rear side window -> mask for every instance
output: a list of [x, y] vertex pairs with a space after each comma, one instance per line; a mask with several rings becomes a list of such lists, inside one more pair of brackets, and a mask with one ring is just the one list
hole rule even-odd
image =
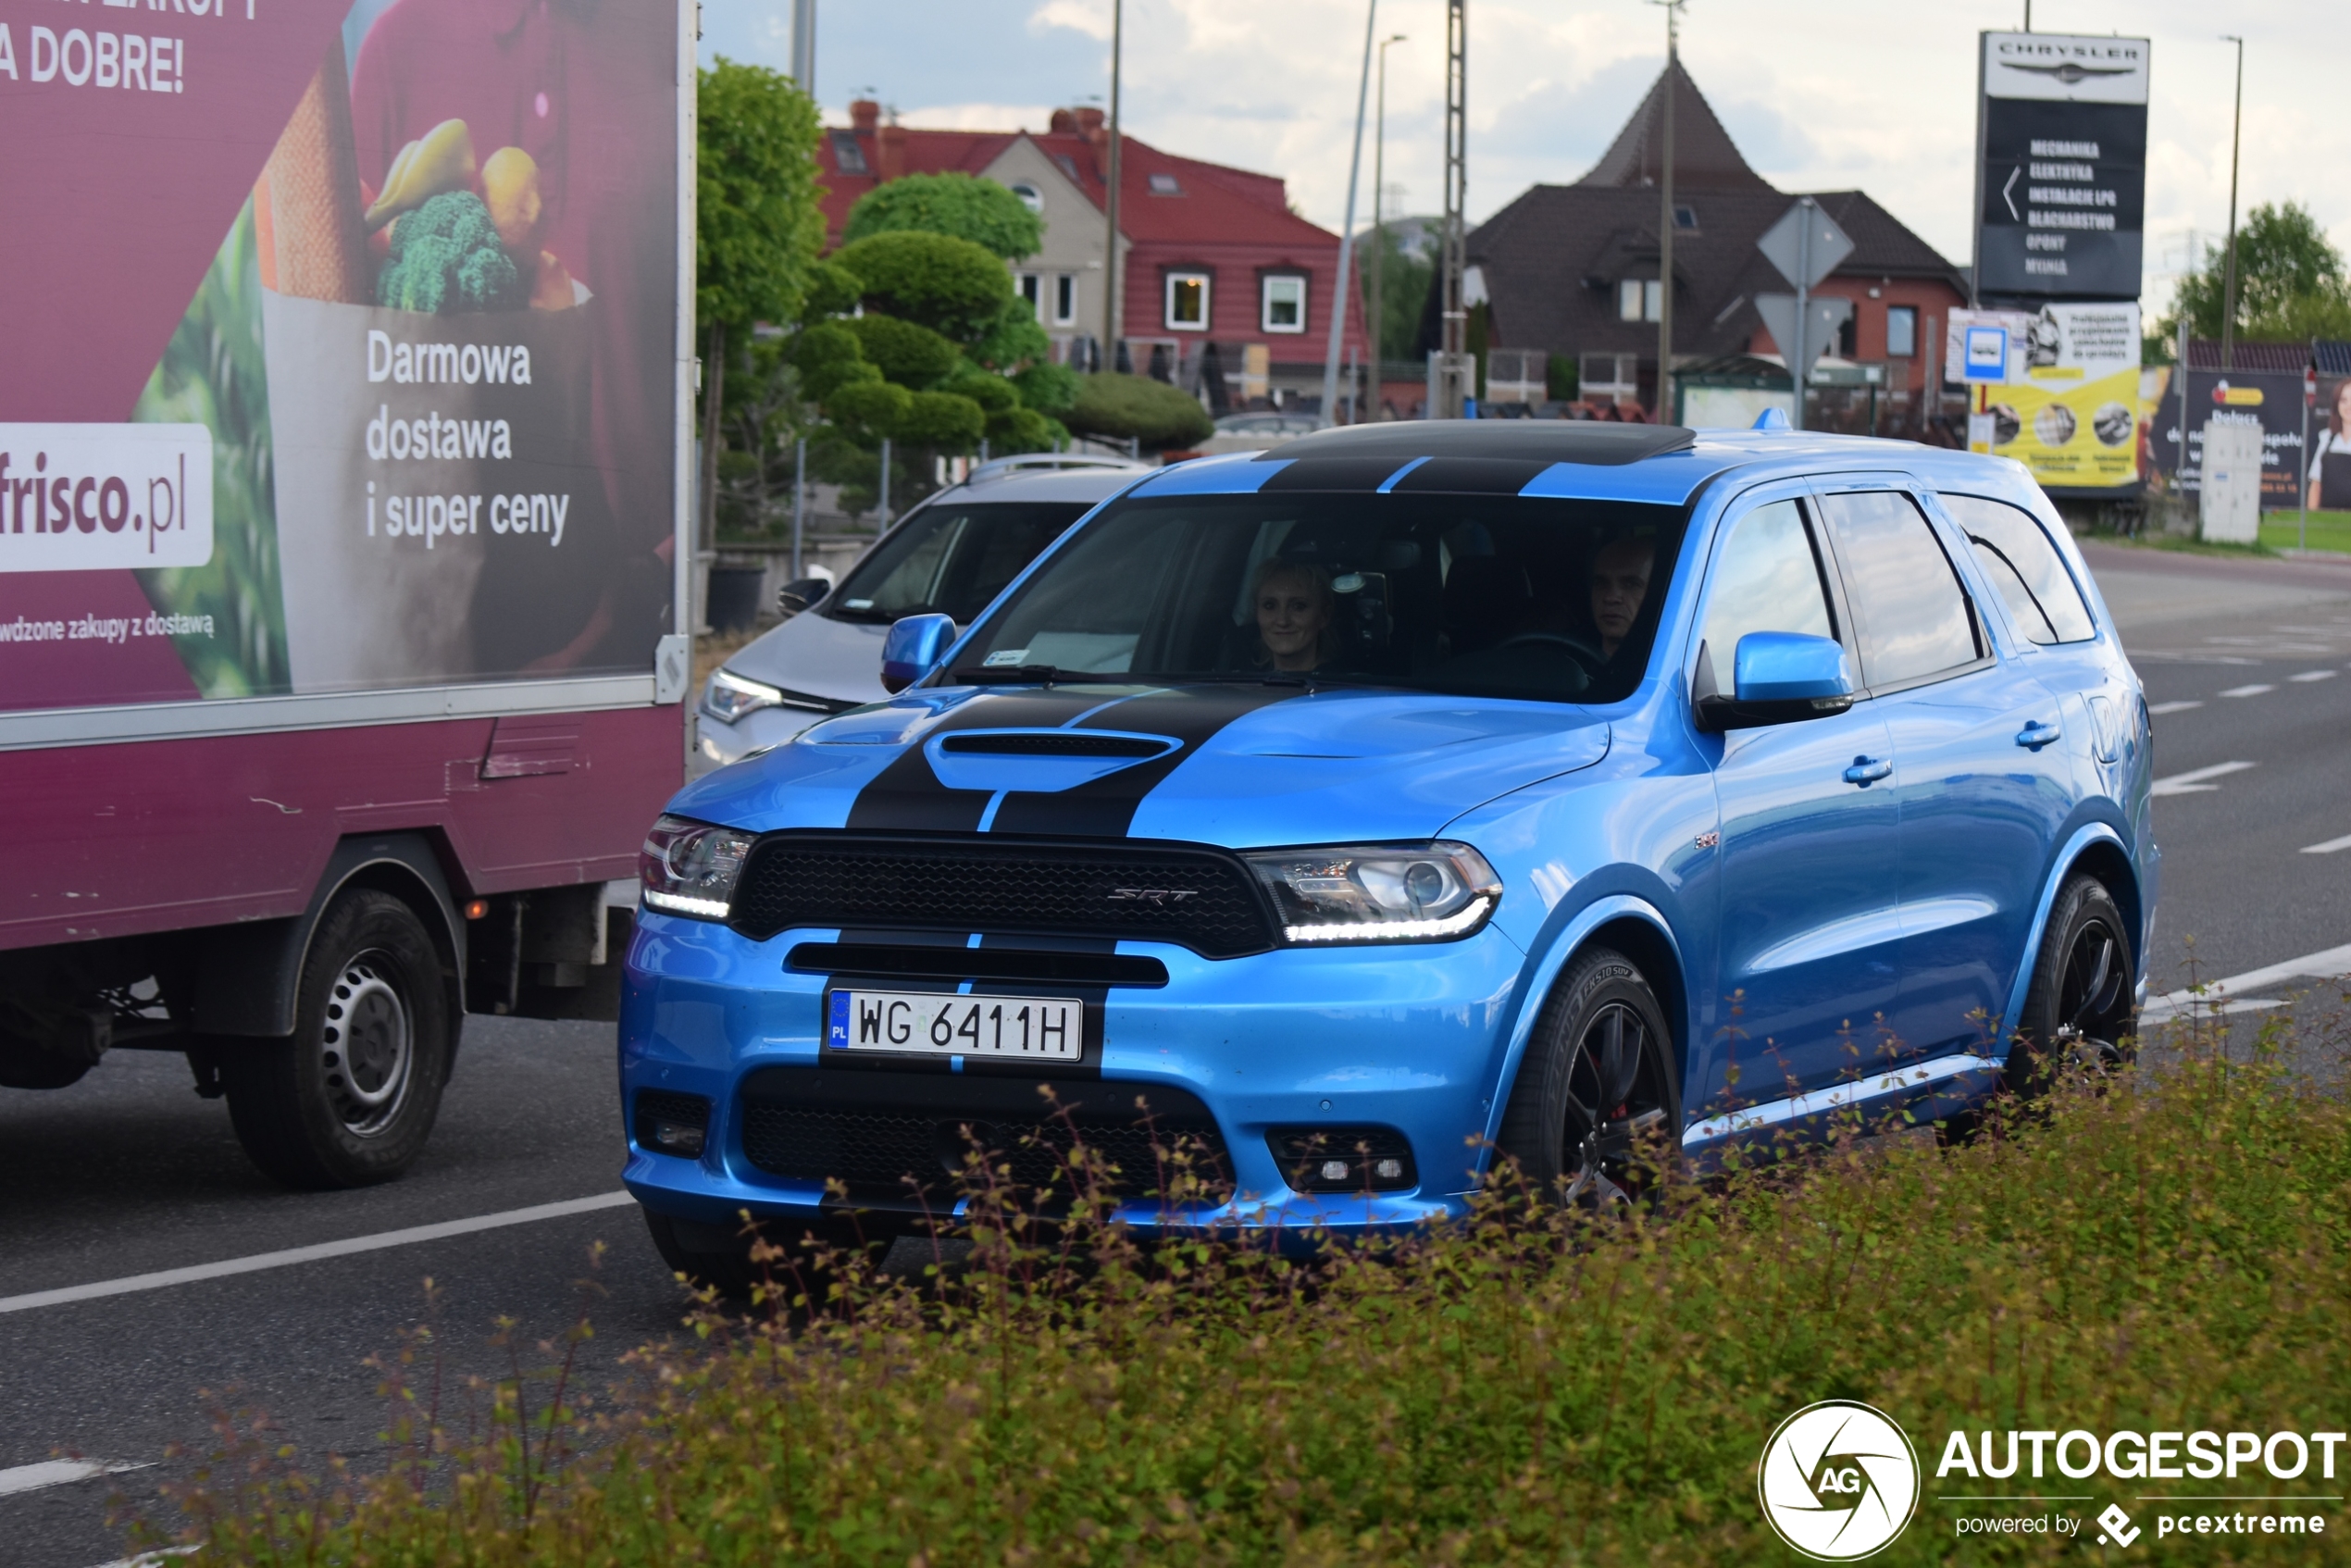
[[1713, 566], [1703, 639], [1719, 691], [1731, 691], [1737, 642], [1751, 631], [1781, 631], [1831, 638], [1835, 635], [1814, 551], [1797, 502], [1785, 500], [1761, 505], [1735, 520]]
[[1922, 514], [1905, 493], [1888, 491], [1834, 493], [1819, 500], [1831, 532], [1855, 617], [1865, 684], [1884, 688], [1917, 681], [1973, 662], [1980, 655], [1971, 610], [1959, 581]]
[[1967, 534], [1977, 559], [2030, 642], [2045, 645], [2091, 641], [2096, 635], [2096, 625], [2076, 584], [2040, 522], [2023, 510], [1997, 501], [1961, 495], [1945, 495], [1944, 504]]

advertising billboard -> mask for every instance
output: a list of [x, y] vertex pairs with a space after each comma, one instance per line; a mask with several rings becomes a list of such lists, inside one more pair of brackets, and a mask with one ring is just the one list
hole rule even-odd
[[2135, 299], [2140, 295], [2149, 70], [2147, 39], [1987, 31], [1981, 35], [1976, 283], [1979, 300]]
[[[1981, 449], [2020, 460], [2045, 488], [2059, 492], [2128, 492], [2140, 480], [2140, 315], [2135, 302], [2046, 305], [2036, 311], [1952, 311], [1947, 320], [1944, 364], [1970, 385], [1972, 425], [1984, 433]], [[2005, 367], [1984, 362], [2001, 349], [2007, 355]]]
[[[2181, 493], [2201, 493], [2205, 429], [2214, 420], [2258, 424], [2261, 434], [2260, 509], [2294, 509], [2303, 504], [2351, 507], [2351, 424], [2342, 407], [2350, 380], [2322, 380], [2318, 405], [2308, 418], [2310, 454], [2305, 455], [2304, 378], [2297, 373], [2196, 370], [2183, 379], [2174, 368], [2153, 422], [2152, 459], [2167, 476], [2175, 476]], [[2184, 380], [2189, 400], [2185, 427], [2186, 451], [2182, 454], [2181, 383]]]
[[675, 0], [372, 0], [318, 6], [208, 0], [111, 8], [0, 0], [0, 230], [10, 235], [0, 324], [9, 373], [0, 379], [0, 703], [12, 709], [341, 691], [647, 671], [671, 615], [678, 379], [680, 40]]

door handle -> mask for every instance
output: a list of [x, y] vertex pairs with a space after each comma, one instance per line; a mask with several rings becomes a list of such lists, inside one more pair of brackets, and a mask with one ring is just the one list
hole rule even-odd
[[1894, 769], [1889, 760], [1869, 758], [1865, 755], [1857, 755], [1852, 765], [1844, 770], [1843, 777], [1847, 782], [1866, 788], [1869, 784], [1888, 778]]
[[2028, 723], [2014, 738], [2017, 745], [2035, 751], [2059, 740], [2063, 732], [2059, 723], [2043, 724], [2037, 721]]

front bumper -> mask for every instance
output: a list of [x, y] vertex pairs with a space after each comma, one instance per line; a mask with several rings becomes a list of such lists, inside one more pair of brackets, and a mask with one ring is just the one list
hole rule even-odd
[[[1464, 1213], [1493, 1120], [1525, 955], [1494, 927], [1452, 943], [1279, 950], [1250, 957], [1211, 962], [1170, 943], [1120, 942], [1118, 952], [1158, 958], [1170, 974], [1164, 988], [1112, 987], [1103, 1006], [1099, 1075], [1103, 1080], [1186, 1089], [1207, 1108], [1222, 1138], [1236, 1191], [1230, 1202], [1173, 1211], [1156, 1200], [1126, 1203], [1117, 1217], [1137, 1227], [1200, 1226], [1391, 1228]], [[784, 955], [800, 941], [832, 941], [839, 933], [802, 928], [756, 943], [720, 925], [648, 913], [641, 916], [627, 961], [619, 1043], [624, 1119], [641, 1089], [701, 1096], [711, 1101], [711, 1124], [699, 1159], [651, 1151], [630, 1137], [624, 1182], [646, 1207], [685, 1220], [726, 1225], [746, 1209], [756, 1217], [808, 1217], [824, 1199], [822, 1185], [764, 1172], [744, 1151], [744, 1080], [768, 1068], [825, 1066], [828, 1079], [859, 1073], [885, 1095], [892, 1082], [939, 1085], [941, 1078], [843, 1066], [840, 1053], [819, 1053], [826, 977], [787, 971]], [[1411, 1142], [1419, 1185], [1408, 1190], [1371, 1195], [1308, 1195], [1290, 1189], [1265, 1139], [1270, 1128], [1393, 1127]]]

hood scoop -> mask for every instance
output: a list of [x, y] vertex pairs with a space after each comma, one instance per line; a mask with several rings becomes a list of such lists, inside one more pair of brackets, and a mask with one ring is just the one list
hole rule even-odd
[[1183, 744], [1174, 737], [1090, 729], [1006, 729], [955, 730], [931, 738], [924, 746], [924, 753], [939, 783], [948, 789], [994, 791], [1058, 792], [1079, 787], [1134, 765], [1166, 756]]

